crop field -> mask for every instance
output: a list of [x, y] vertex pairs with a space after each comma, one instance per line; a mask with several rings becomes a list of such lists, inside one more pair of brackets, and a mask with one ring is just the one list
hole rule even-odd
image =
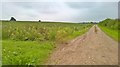
[[92, 27], [92, 24], [88, 24], [72, 23], [63, 23], [47, 22], [43, 22], [21, 21], [11, 22], [7, 21], [3, 21], [2, 24], [2, 64], [5, 65], [12, 65], [10, 64], [19, 65], [28, 65], [35, 64], [33, 65], [43, 64], [47, 59], [52, 52], [56, 47], [56, 44], [66, 43], [75, 38], [83, 34], [87, 31]]

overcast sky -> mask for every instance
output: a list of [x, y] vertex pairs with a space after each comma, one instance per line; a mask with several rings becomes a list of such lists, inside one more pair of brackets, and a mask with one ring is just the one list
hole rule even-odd
[[[65, 1], [61, 0], [56, 0], [58, 1], [50, 0], [41, 0], [41, 1], [36, 0], [32, 1], [34, 0], [28, 0], [30, 1], [26, 0], [27, 1], [21, 0], [4, 0], [2, 3], [2, 17], [0, 17], [0, 19], [7, 20], [9, 20], [11, 16], [15, 17], [18, 20], [26, 20], [24, 21], [31, 20], [38, 21], [39, 19], [43, 21], [62, 21], [73, 22], [90, 21], [100, 21], [106, 18], [117, 18], [118, 16], [118, 0], [105, 0], [107, 1], [101, 0], [92, 0], [94, 1], [86, 0], [80, 0], [82, 1], [74, 0], [63, 0]], [[0, 14], [1, 16], [1, 12]]]

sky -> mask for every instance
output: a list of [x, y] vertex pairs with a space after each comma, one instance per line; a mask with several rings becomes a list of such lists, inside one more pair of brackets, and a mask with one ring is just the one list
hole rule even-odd
[[45, 21], [54, 21], [71, 22], [83, 22], [90, 21], [88, 22], [94, 21], [92, 22], [101, 21], [107, 18], [112, 18], [114, 19], [118, 17], [118, 0], [68, 0], [70, 1], [66, 0], [28, 0], [30, 1], [26, 0], [3, 0], [1, 4], [0, 3], [1, 8], [0, 15], [0, 19], [5, 20], [9, 20], [11, 16], [12, 17], [15, 17], [17, 20], [22, 21], [36, 21], [40, 20]]

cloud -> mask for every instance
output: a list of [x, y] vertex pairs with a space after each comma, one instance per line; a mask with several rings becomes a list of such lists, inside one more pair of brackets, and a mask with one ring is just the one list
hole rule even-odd
[[117, 6], [118, 8], [117, 2], [3, 2], [2, 7], [2, 13], [3, 11], [2, 19], [8, 19], [6, 20], [10, 19], [11, 16], [13, 16], [18, 20], [37, 20], [41, 19], [39, 20], [56, 21], [69, 21], [73, 22], [88, 21], [99, 21], [109, 17], [112, 18], [117, 18]]
[[18, 3], [4, 3], [3, 7], [2, 11], [3, 9], [3, 18], [6, 18], [11, 16], [15, 16], [17, 18], [21, 18], [17, 20], [23, 20], [21, 19], [26, 20], [24, 19], [29, 20], [36, 20], [40, 19], [45, 20], [53, 20], [58, 21], [59, 19], [62, 20], [69, 18], [69, 16], [75, 15], [76, 13], [77, 12], [73, 9], [69, 8], [66, 4], [62, 3], [51, 2], [47, 2], [33, 3], [32, 2], [28, 3], [20, 3], [16, 2]]
[[80, 19], [82, 19], [79, 21], [100, 21], [107, 18], [117, 18], [118, 16], [118, 3], [116, 2], [90, 2], [92, 3], [88, 2], [76, 2], [78, 3], [74, 2], [69, 2], [71, 3], [67, 3], [71, 8], [76, 9], [80, 11], [79, 13], [82, 12], [82, 13], [76, 16], [76, 21], [78, 17]]
[[119, 2], [119, 0], [2, 0], [2, 2]]

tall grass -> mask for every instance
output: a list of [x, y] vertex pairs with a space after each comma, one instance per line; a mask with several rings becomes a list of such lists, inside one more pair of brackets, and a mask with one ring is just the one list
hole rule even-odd
[[8, 39], [12, 40], [29, 41], [49, 41], [49, 40], [51, 41], [62, 42], [70, 39], [67, 38], [73, 39], [71, 38], [74, 38], [87, 30], [91, 27], [91, 24], [74, 24], [70, 23], [66, 24], [62, 23], [47, 23], [31, 22], [25, 22], [27, 23], [23, 22], [3, 22], [2, 29], [3, 29], [2, 34], [3, 34], [2, 36], [3, 40]]

